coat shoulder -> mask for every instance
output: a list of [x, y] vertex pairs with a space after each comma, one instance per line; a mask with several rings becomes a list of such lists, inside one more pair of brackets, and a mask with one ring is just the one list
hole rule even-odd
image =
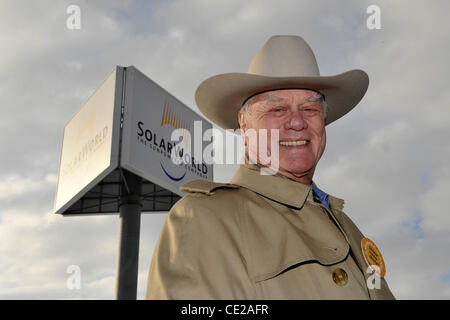
[[192, 193], [200, 193], [208, 195], [212, 195], [216, 190], [221, 189], [237, 189], [241, 187], [238, 185], [233, 184], [229, 183], [219, 183], [206, 180], [198, 179], [200, 180], [194, 180], [187, 183], [183, 185], [180, 189], [185, 192]]
[[228, 183], [217, 183], [206, 180], [194, 180], [183, 185], [180, 190], [187, 193], [172, 207], [180, 214], [185, 214], [189, 216], [208, 217], [203, 219], [217, 219], [221, 221], [224, 219], [228, 219], [235, 215], [237, 209], [242, 202], [242, 195], [240, 190], [244, 189], [240, 187], [240, 186]]

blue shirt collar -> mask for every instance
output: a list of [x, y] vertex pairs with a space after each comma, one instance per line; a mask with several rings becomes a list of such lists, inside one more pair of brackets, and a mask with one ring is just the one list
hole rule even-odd
[[314, 199], [319, 202], [326, 207], [329, 208], [329, 195], [323, 191], [318, 188], [313, 182], [311, 185], [313, 192]]

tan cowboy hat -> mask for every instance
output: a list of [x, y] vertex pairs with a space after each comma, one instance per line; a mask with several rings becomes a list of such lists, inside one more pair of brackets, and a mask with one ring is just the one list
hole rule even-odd
[[237, 117], [238, 112], [246, 100], [253, 95], [266, 91], [280, 89], [308, 89], [318, 91], [324, 95], [328, 107], [325, 125], [327, 125], [343, 116], [356, 106], [365, 94], [369, 81], [368, 76], [363, 70], [353, 70], [334, 76], [320, 76], [318, 66], [313, 52], [305, 40], [298, 36], [290, 36], [278, 35], [271, 37], [257, 53], [250, 63], [247, 73], [229, 73], [221, 74], [208, 78], [199, 85], [195, 94], [195, 100], [201, 112], [209, 119], [219, 126], [225, 129], [234, 129], [239, 128]]

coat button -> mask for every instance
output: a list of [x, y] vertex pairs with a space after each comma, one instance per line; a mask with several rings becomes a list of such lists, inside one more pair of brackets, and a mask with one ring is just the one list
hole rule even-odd
[[337, 268], [337, 269], [333, 271], [332, 276], [333, 280], [337, 285], [342, 286], [346, 285], [348, 281], [348, 276], [345, 270], [341, 269], [342, 268]]

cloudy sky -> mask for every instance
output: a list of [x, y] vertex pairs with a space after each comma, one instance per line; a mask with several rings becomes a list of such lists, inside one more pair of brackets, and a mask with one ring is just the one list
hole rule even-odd
[[[370, 89], [358, 107], [345, 117], [327, 127], [328, 140], [327, 149], [316, 172], [315, 181], [324, 191], [347, 200], [345, 210], [366, 236], [375, 241], [382, 252], [387, 266], [386, 278], [395, 296], [400, 299], [450, 299], [450, 214], [446, 203], [450, 186], [450, 121], [448, 79], [449, 68], [450, 28], [448, 17], [450, 1], [344, 1], [317, 1], [234, 1], [188, 0], [149, 1], [0, 1], [0, 89], [2, 115], [0, 121], [0, 299], [114, 299], [118, 235], [118, 216], [61, 217], [52, 213], [64, 125], [116, 65], [135, 66], [195, 111], [194, 93], [198, 84], [207, 77], [225, 72], [245, 72], [252, 57], [272, 34], [294, 34], [302, 36], [314, 50], [322, 75], [333, 75], [359, 67], [370, 75]], [[150, 260], [166, 212], [142, 215], [138, 299], [144, 298]], [[81, 30], [69, 30], [66, 26], [67, 6], [77, 4], [81, 10]], [[377, 4], [381, 10], [381, 30], [369, 30], [366, 24], [368, 5]], [[81, 272], [81, 288], [72, 290], [67, 287], [67, 267], [77, 265]], [[216, 175], [215, 181], [227, 181], [237, 167], [227, 166]]]

